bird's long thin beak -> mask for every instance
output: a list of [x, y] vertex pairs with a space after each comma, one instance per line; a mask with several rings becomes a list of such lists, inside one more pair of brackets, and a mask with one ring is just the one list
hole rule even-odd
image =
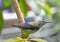
[[45, 22], [48, 23], [54, 23], [52, 22]]

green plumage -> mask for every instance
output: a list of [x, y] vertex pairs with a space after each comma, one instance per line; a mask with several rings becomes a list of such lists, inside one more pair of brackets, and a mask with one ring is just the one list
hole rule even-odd
[[35, 28], [35, 30], [27, 29], [21, 29], [24, 34], [28, 34], [28, 35], [37, 31]]

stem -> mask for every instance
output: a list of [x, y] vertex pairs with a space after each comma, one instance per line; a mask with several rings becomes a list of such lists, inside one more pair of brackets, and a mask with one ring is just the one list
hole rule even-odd
[[21, 30], [22, 34], [19, 36], [22, 37], [20, 38], [27, 39], [29, 35], [26, 34], [22, 31]]
[[15, 9], [18, 19], [19, 23], [23, 23], [21, 24], [25, 23], [23, 15], [21, 13], [21, 9], [20, 11], [19, 5], [17, 0], [13, 0], [14, 9]]
[[[18, 19], [19, 23], [23, 24], [24, 23], [25, 23], [23, 15], [22, 16], [21, 11], [17, 0], [13, 0], [14, 9], [15, 9]], [[22, 32], [20, 37], [22, 38], [26, 38], [26, 35]]]

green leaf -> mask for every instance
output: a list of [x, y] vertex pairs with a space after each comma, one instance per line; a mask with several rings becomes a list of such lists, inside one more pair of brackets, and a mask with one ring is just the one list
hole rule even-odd
[[60, 22], [60, 12], [58, 12], [56, 16], [57, 16], [57, 22]]
[[23, 12], [24, 16], [26, 16], [28, 11], [27, 5], [25, 1], [26, 0], [18, 0], [19, 5], [22, 12]]
[[58, 3], [56, 9], [57, 7], [57, 13], [56, 14], [57, 18], [57, 22], [60, 22], [60, 4], [59, 0], [58, 1]]
[[55, 4], [57, 4], [56, 9], [57, 7], [57, 11], [55, 15], [56, 15], [56, 21], [57, 19], [56, 24], [54, 24], [53, 29], [55, 32], [60, 32], [60, 1], [58, 0], [57, 1], [59, 2]]
[[40, 5], [40, 8], [43, 9], [46, 14], [51, 21], [52, 19], [52, 17], [53, 15], [50, 9], [50, 6], [48, 4], [44, 3], [44, 6]]
[[56, 6], [58, 2], [58, 0], [47, 0], [48, 4], [52, 7], [56, 7]]
[[3, 3], [4, 7], [8, 7], [13, 3], [9, 0], [3, 0]]
[[0, 34], [3, 28], [3, 24], [4, 24], [2, 13], [2, 9], [0, 7]]

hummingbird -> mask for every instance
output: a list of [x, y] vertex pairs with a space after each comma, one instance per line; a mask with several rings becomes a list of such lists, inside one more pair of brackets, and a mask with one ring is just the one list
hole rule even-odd
[[[51, 23], [52, 22], [40, 21], [39, 22], [35, 22], [33, 26], [32, 24], [34, 23], [29, 24], [23, 23], [25, 24], [21, 24], [15, 25], [15, 24], [11, 26], [16, 27], [17, 27], [21, 29], [21, 30], [24, 34], [28, 35], [37, 31], [44, 25], [47, 23]], [[36, 24], [38, 25], [35, 25]]]

